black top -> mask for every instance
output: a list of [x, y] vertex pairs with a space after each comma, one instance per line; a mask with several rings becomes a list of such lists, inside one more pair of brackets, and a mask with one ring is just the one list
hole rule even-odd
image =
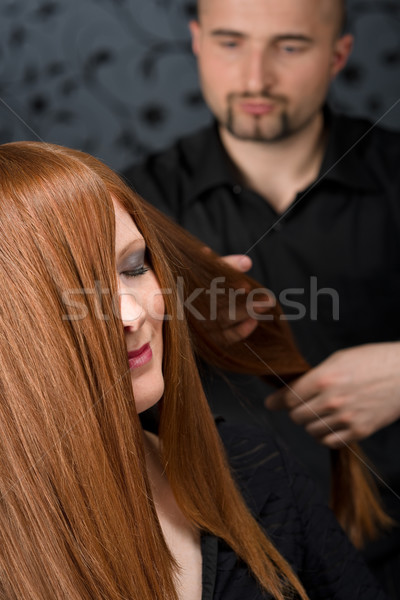
[[[275, 440], [260, 429], [241, 425], [234, 426], [220, 423], [219, 429], [235, 478], [250, 509], [271, 540], [299, 577], [311, 600], [383, 600], [385, 596], [374, 579], [367, 570], [361, 557], [354, 549], [321, 498], [314, 484], [288, 456]], [[234, 553], [225, 543], [210, 536], [203, 536], [202, 544], [203, 556], [203, 600], [264, 600], [271, 597], [262, 592], [244, 564], [239, 561]]]
[[371, 342], [400, 340], [400, 319], [398, 313], [400, 284], [400, 134], [372, 127], [369, 122], [329, 114], [328, 123], [330, 134], [326, 154], [317, 182], [301, 193], [283, 215], [279, 216], [263, 197], [237, 183], [233, 167], [221, 144], [215, 125], [180, 140], [170, 150], [151, 157], [142, 165], [131, 168], [125, 174], [132, 186], [145, 198], [220, 254], [247, 253], [253, 260], [252, 276], [273, 291], [280, 301], [285, 313], [291, 316], [290, 324], [306, 360], [315, 365], [338, 349]]
[[[182, 139], [167, 151], [151, 157], [142, 165], [131, 168], [126, 175], [132, 186], [149, 201], [221, 254], [248, 253], [254, 262], [251, 275], [273, 291], [280, 301], [302, 352], [313, 366], [338, 349], [369, 343], [400, 340], [400, 320], [398, 311], [400, 287], [400, 135], [372, 126], [369, 122], [326, 113], [326, 124], [329, 131], [327, 148], [319, 177], [315, 183], [299, 194], [284, 214], [279, 216], [263, 197], [240, 185], [233, 166], [223, 148], [215, 124]], [[362, 445], [396, 496], [385, 486], [382, 491], [391, 513], [400, 520], [400, 420], [363, 441]], [[294, 449], [299, 458], [326, 487], [329, 468], [328, 452], [318, 444], [283, 413], [268, 414], [268, 418]], [[400, 529], [383, 542], [368, 549], [368, 558], [400, 553]], [[266, 395], [266, 389], [249, 381], [242, 385], [242, 394], [261, 398]], [[209, 397], [221, 397], [221, 381], [216, 380], [208, 387]], [[216, 410], [221, 412], [221, 400], [217, 400]]]

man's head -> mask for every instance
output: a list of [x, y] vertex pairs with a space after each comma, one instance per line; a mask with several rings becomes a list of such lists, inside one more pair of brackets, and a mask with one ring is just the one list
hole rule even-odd
[[198, 0], [199, 20], [191, 23], [194, 52], [197, 56], [203, 91], [206, 101], [222, 127], [238, 138], [269, 142], [280, 141], [305, 127], [321, 112], [331, 81], [345, 65], [352, 47], [352, 36], [341, 34], [345, 15], [345, 0]]

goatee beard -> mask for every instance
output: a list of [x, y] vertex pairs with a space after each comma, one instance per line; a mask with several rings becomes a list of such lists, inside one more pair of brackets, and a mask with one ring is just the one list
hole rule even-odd
[[281, 141], [291, 136], [294, 132], [291, 127], [289, 117], [287, 112], [283, 111], [280, 117], [280, 126], [278, 131], [273, 135], [266, 135], [262, 130], [262, 117], [259, 115], [253, 115], [253, 119], [254, 127], [252, 132], [241, 133], [239, 129], [235, 125], [235, 120], [233, 107], [233, 103], [236, 98], [262, 97], [269, 100], [273, 99], [265, 94], [260, 94], [256, 95], [247, 93], [239, 96], [231, 94], [228, 98], [228, 105], [225, 123], [221, 123], [227, 130], [230, 134], [238, 139], [245, 141], [252, 141], [264, 143], [272, 143]]

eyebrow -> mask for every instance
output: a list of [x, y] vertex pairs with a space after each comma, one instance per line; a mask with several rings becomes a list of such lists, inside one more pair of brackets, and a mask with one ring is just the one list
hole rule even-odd
[[[286, 41], [296, 41], [308, 43], [312, 43], [313, 39], [301, 33], [284, 33], [277, 35], [273, 38], [275, 42]], [[249, 36], [241, 32], [235, 30], [225, 29], [220, 29], [216, 29], [210, 32], [212, 37], [233, 37], [243, 39]]]
[[136, 238], [127, 244], [117, 255], [118, 261], [122, 261], [128, 254], [134, 250], [142, 249], [146, 249], [146, 244], [144, 238]]
[[247, 37], [245, 34], [234, 30], [224, 29], [216, 29], [210, 32], [213, 37], [225, 36], [234, 37], [238, 37], [242, 38]]
[[311, 43], [313, 42], [313, 39], [303, 34], [297, 33], [289, 33], [285, 34], [281, 34], [277, 36], [275, 36], [274, 40], [279, 42], [280, 41], [298, 41], [302, 42]]

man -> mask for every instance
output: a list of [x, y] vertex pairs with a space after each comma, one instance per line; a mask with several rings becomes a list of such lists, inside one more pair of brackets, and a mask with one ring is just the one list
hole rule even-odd
[[[252, 275], [273, 291], [283, 307], [302, 353], [315, 368], [289, 387], [274, 393], [267, 400], [268, 409], [285, 409], [291, 419], [324, 446], [331, 448], [359, 439], [381, 473], [381, 488], [389, 511], [400, 521], [400, 334], [398, 302], [400, 291], [400, 136], [374, 127], [368, 122], [334, 115], [325, 105], [329, 84], [345, 65], [353, 43], [352, 35], [342, 34], [345, 8], [341, 0], [200, 0], [197, 20], [190, 24], [194, 52], [197, 57], [203, 93], [217, 123], [178, 142], [171, 150], [150, 158], [141, 166], [130, 169], [126, 175], [141, 194], [222, 255], [245, 253], [252, 259]], [[396, 531], [367, 549], [366, 556], [378, 576], [385, 578], [394, 598], [400, 587], [392, 578], [400, 574], [400, 534]], [[279, 428], [304, 462], [312, 463], [317, 453], [299, 433], [280, 423]]]

